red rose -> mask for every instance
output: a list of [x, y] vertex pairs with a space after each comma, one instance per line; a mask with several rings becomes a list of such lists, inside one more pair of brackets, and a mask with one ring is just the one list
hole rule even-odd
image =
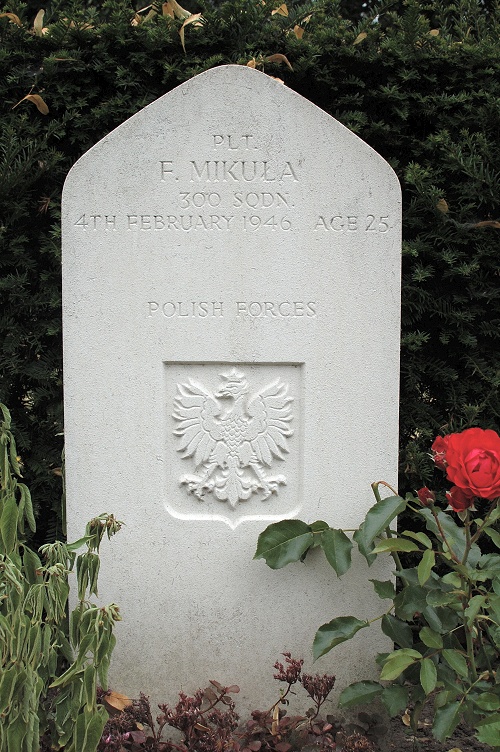
[[447, 478], [459, 488], [469, 498], [473, 496], [491, 500], [500, 497], [500, 438], [495, 431], [472, 428], [459, 433], [455, 433], [445, 437], [447, 441], [445, 456]]
[[429, 506], [429, 504], [434, 503], [436, 499], [434, 491], [429, 490], [426, 486], [417, 491], [417, 495], [420, 501], [423, 506]]
[[437, 437], [432, 445], [431, 450], [433, 453], [433, 458], [436, 465], [439, 469], [444, 470], [446, 469], [446, 452], [448, 444], [449, 435], [443, 437], [439, 436]]
[[473, 506], [474, 501], [473, 497], [468, 496], [466, 492], [457, 486], [453, 486], [450, 490], [445, 493], [449, 504], [453, 511], [458, 512], [463, 511]]

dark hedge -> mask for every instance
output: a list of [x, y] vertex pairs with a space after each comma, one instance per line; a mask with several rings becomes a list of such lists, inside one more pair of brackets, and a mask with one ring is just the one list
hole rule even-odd
[[[35, 23], [36, 4], [11, 3], [0, 18], [0, 82], [2, 114], [0, 208], [0, 400], [11, 408], [27, 483], [32, 487], [41, 541], [61, 532], [60, 473], [63, 425], [60, 299], [60, 194], [66, 173], [77, 158], [105, 134], [148, 103], [199, 72], [227, 62], [245, 65], [251, 61], [340, 120], [382, 154], [395, 169], [403, 186], [404, 218], [401, 376], [401, 492], [432, 479], [432, 465], [426, 453], [437, 432], [475, 426], [499, 429], [500, 237], [500, 14], [497, 3], [460, 0], [454, 3], [410, 0], [378, 7], [355, 2], [287, 2], [288, 16], [272, 12], [280, 1], [188, 2], [191, 13], [203, 13], [203, 25], [185, 27], [185, 53], [178, 33], [183, 21], [162, 14], [162, 5], [144, 6], [110, 0], [101, 4], [49, 2]], [[265, 60], [276, 52], [286, 56], [292, 68]]]

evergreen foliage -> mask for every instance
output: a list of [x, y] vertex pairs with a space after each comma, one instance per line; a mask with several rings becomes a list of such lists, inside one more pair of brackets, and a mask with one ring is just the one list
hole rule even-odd
[[[153, 100], [199, 72], [224, 63], [251, 64], [278, 78], [352, 129], [390, 162], [402, 183], [404, 216], [401, 382], [401, 483], [403, 492], [428, 479], [433, 470], [425, 452], [439, 430], [454, 431], [473, 425], [499, 429], [500, 334], [500, 212], [498, 127], [500, 112], [500, 14], [497, 2], [476, 0], [410, 0], [382, 5], [334, 0], [286, 3], [288, 15], [271, 12], [280, 6], [280, 0], [184, 1], [191, 13], [203, 13], [201, 23], [185, 25], [184, 51], [179, 32], [184, 20], [166, 15], [166, 4], [138, 5], [119, 0], [100, 3], [51, 0], [42, 19], [36, 3], [29, 3], [11, 2], [0, 18], [0, 83], [2, 110], [0, 217], [0, 400], [10, 405], [42, 539], [51, 539], [61, 526], [58, 470], [62, 445], [62, 371], [60, 305], [60, 195], [65, 175], [77, 158], [112, 129]], [[285, 55], [294, 70], [266, 58], [277, 53]]]

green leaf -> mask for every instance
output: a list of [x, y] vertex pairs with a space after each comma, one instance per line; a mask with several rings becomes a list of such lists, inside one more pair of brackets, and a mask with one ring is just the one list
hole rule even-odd
[[420, 585], [424, 585], [430, 577], [432, 569], [435, 564], [435, 556], [434, 551], [427, 549], [424, 553], [420, 562], [417, 568], [418, 580]]
[[373, 554], [396, 551], [397, 552], [411, 552], [418, 551], [419, 547], [411, 541], [399, 538], [388, 538], [380, 542], [372, 551]]
[[384, 688], [381, 697], [383, 703], [391, 717], [398, 715], [403, 710], [407, 707], [409, 694], [408, 689], [405, 687], [397, 684], [393, 684]]
[[9, 752], [15, 750], [23, 750], [23, 744], [27, 731], [27, 726], [20, 712], [15, 720], [10, 720], [8, 725], [6, 727], [6, 734], [7, 744], [6, 749]]
[[427, 592], [424, 588], [414, 585], [408, 585], [399, 592], [394, 602], [397, 616], [407, 620], [413, 619], [415, 613], [420, 613], [426, 608], [427, 604], [426, 596]]
[[381, 672], [380, 679], [383, 681], [392, 681], [400, 676], [403, 671], [418, 660], [422, 660], [422, 656], [418, 651], [411, 649], [402, 649], [390, 654], [383, 667]]
[[14, 495], [8, 495], [4, 505], [3, 511], [0, 520], [0, 530], [5, 553], [9, 554], [14, 550], [17, 540], [18, 508]]
[[34, 533], [36, 530], [36, 524], [34, 516], [33, 507], [31, 496], [30, 492], [28, 488], [25, 484], [18, 484], [19, 489], [23, 503], [24, 509], [24, 513], [30, 529]]
[[486, 596], [476, 595], [470, 599], [468, 607], [465, 609], [464, 613], [467, 619], [467, 623], [469, 627], [471, 626], [479, 612], [486, 602]]
[[427, 603], [433, 607], [437, 607], [454, 603], [460, 604], [459, 598], [451, 591], [445, 591], [433, 590], [428, 593], [427, 598]]
[[500, 624], [500, 595], [495, 594], [488, 597], [488, 609], [499, 626]]
[[412, 631], [408, 624], [390, 614], [386, 614], [382, 619], [381, 626], [383, 633], [387, 636], [396, 644], [403, 648], [412, 648], [413, 642]]
[[42, 564], [37, 554], [24, 545], [23, 556], [23, 563], [27, 581], [32, 585], [36, 583], [40, 583], [42, 580], [41, 574], [37, 574], [42, 568]]
[[460, 703], [456, 701], [455, 702], [445, 705], [436, 709], [432, 731], [434, 736], [438, 741], [442, 742], [453, 733], [460, 720]]
[[476, 724], [476, 735], [477, 739], [485, 744], [488, 744], [496, 748], [500, 747], [500, 713], [495, 713]]
[[[321, 533], [329, 529], [329, 525], [325, 522], [321, 520], [311, 523], [310, 527], [313, 533], [315, 533], [312, 546], [311, 548], [315, 548], [321, 546]], [[307, 552], [307, 550], [301, 558], [303, 561]]]
[[268, 566], [273, 569], [281, 568], [290, 563], [298, 561], [313, 543], [313, 534], [310, 526], [299, 520], [284, 520], [270, 525], [259, 535], [257, 547], [254, 559], [264, 558]]
[[419, 636], [421, 640], [427, 647], [432, 648], [439, 649], [443, 647], [443, 640], [440, 634], [429, 628], [430, 627], [424, 626], [420, 631]]
[[[465, 551], [467, 543], [464, 528], [457, 525], [449, 514], [440, 510], [436, 510], [437, 517], [442, 530], [451, 549], [460, 561], [462, 561]], [[419, 512], [426, 520], [427, 527], [441, 542], [442, 538], [441, 533], [433, 516], [429, 508], [419, 510]], [[469, 551], [468, 562], [471, 566], [475, 566], [481, 555], [479, 547], [475, 543]], [[443, 549], [446, 550], [446, 545]]]
[[86, 703], [86, 711], [91, 712], [95, 709], [96, 699], [96, 675], [94, 665], [90, 664], [85, 667], [83, 676], [84, 690], [84, 696]]
[[492, 749], [500, 749], [500, 722], [487, 725], [478, 730], [476, 734], [476, 738], [481, 742], [492, 747]]
[[407, 502], [402, 498], [398, 496], [392, 496], [381, 500], [374, 505], [368, 512], [363, 523], [353, 536], [358, 545], [360, 551], [371, 564], [371, 559], [368, 558], [372, 551], [374, 539], [380, 535], [380, 533], [388, 527], [393, 519], [406, 508]]
[[329, 528], [322, 533], [320, 543], [322, 548], [329, 563], [339, 577], [347, 572], [351, 564], [351, 557], [352, 543], [342, 530]]
[[339, 699], [339, 707], [344, 708], [348, 708], [371, 702], [382, 693], [383, 687], [378, 682], [370, 681], [362, 681], [350, 685], [341, 692]]
[[455, 650], [451, 649], [445, 649], [441, 652], [444, 659], [448, 664], [456, 673], [465, 678], [468, 678], [469, 672], [467, 662], [465, 658], [462, 654]]
[[496, 546], [496, 547], [500, 549], [500, 534], [496, 529], [488, 527], [487, 527], [485, 528], [484, 529], [484, 533], [490, 537], [493, 542]]
[[437, 681], [437, 670], [433, 661], [429, 658], [424, 658], [421, 663], [420, 670], [420, 682], [427, 696], [434, 691]]
[[330, 526], [325, 521], [319, 520], [312, 523], [311, 523], [310, 527], [313, 532], [318, 533], [323, 532], [328, 529], [329, 529]]
[[74, 749], [79, 752], [95, 752], [99, 743], [106, 722], [109, 716], [103, 706], [98, 706], [97, 711], [89, 712], [85, 712], [79, 715], [75, 725], [73, 738], [74, 742]]
[[346, 617], [339, 617], [321, 626], [318, 630], [315, 636], [313, 646], [313, 655], [315, 660], [328, 652], [337, 645], [350, 639], [361, 629], [369, 626], [368, 621], [363, 621], [351, 616]]
[[392, 599], [396, 596], [396, 592], [394, 584], [392, 581], [380, 581], [373, 579], [369, 580], [373, 583], [376, 594], [382, 599]]
[[429, 537], [425, 533], [421, 532], [416, 533], [412, 531], [406, 530], [401, 533], [401, 535], [412, 538], [412, 539], [416, 540], [426, 547], [426, 548], [431, 549], [432, 547], [432, 543]]
[[482, 710], [491, 711], [500, 709], [500, 698], [498, 694], [494, 694], [490, 692], [484, 692], [474, 701], [477, 706]]

